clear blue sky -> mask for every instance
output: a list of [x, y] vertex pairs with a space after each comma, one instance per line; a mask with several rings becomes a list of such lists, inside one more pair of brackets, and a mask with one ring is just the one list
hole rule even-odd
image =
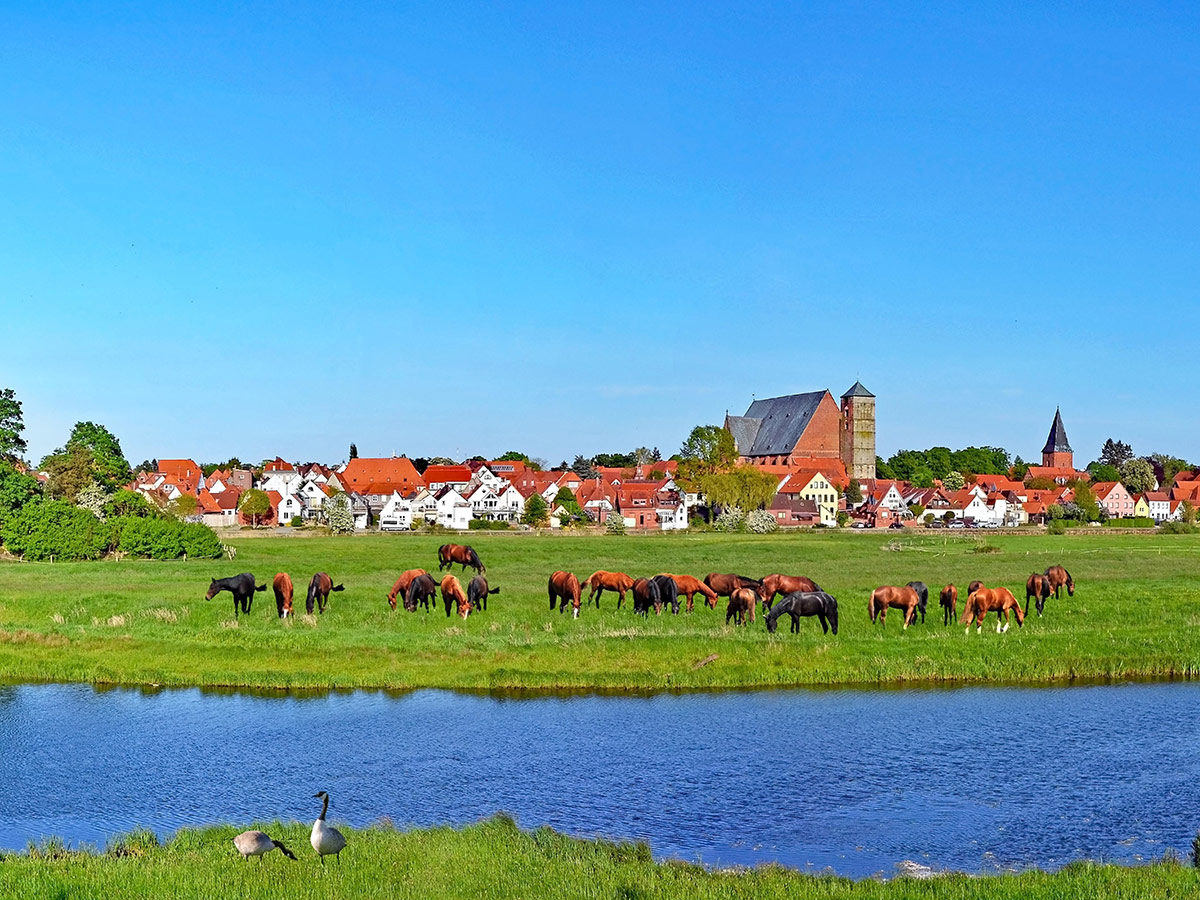
[[1080, 463], [1095, 457], [1105, 436], [1200, 459], [1200, 424], [1194, 400], [1200, 255], [1200, 15], [1192, 4], [975, 5], [969, 10], [930, 11], [927, 4], [482, 4], [210, 4], [11, 4], [0, 6], [0, 302], [5, 325], [0, 380], [24, 401], [32, 457], [61, 444], [76, 419], [106, 423], [135, 463], [144, 457], [343, 459], [352, 440], [364, 455], [494, 455], [513, 447], [548, 459], [655, 444], [671, 454], [694, 424], [717, 421], [758, 397], [828, 387], [837, 396], [859, 378], [879, 396], [879, 449], [989, 443], [1035, 458], [1059, 403]]

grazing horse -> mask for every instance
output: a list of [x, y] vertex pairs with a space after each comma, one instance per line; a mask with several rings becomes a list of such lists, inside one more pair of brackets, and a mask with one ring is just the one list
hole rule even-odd
[[[422, 575], [428, 574], [424, 569], [417, 568], [404, 571], [397, 579], [387, 597], [388, 602], [392, 610], [395, 610], [397, 606], [397, 597], [406, 597], [409, 587], [414, 579]], [[415, 605], [410, 611], [415, 610]]]
[[745, 576], [731, 574], [709, 573], [703, 580], [705, 585], [709, 587], [717, 596], [731, 596], [733, 591], [743, 588], [752, 588], [763, 602], [767, 602], [763, 581]]
[[471, 546], [452, 544], [445, 544], [438, 548], [439, 564], [439, 571], [451, 569], [454, 563], [461, 564], [463, 572], [468, 567], [472, 568], [479, 574], [484, 574], [486, 570], [475, 550]]
[[919, 599], [918, 610], [921, 619], [921, 623], [924, 624], [929, 592], [928, 586], [923, 582], [917, 581], [909, 582], [907, 586], [913, 588], [916, 592]]
[[452, 608], [457, 608], [458, 615], [465, 620], [469, 616], [471, 609], [471, 603], [457, 578], [448, 572], [442, 579], [440, 586], [447, 617], [451, 615]]
[[657, 612], [661, 612], [662, 603], [661, 594], [658, 583], [652, 579], [644, 578], [639, 578], [632, 585], [633, 606], [635, 614], [647, 616], [651, 606], [655, 607]]
[[306, 613], [312, 615], [315, 605], [322, 615], [328, 603], [328, 596], [330, 592], [340, 592], [344, 590], [344, 585], [333, 585], [332, 580], [327, 573], [319, 572], [312, 577], [308, 589], [306, 600]]
[[661, 607], [670, 603], [673, 614], [678, 615], [680, 608], [678, 593], [678, 587], [674, 577], [668, 574], [659, 574], [650, 579], [659, 587], [660, 605], [657, 612], [661, 612]]
[[694, 577], [689, 575], [670, 575], [676, 584], [677, 594], [686, 595], [687, 601], [686, 610], [692, 613], [694, 596], [697, 593], [701, 594], [708, 606], [715, 609], [717, 604], [717, 594], [710, 588]]
[[749, 614], [750, 623], [754, 621], [754, 614], [760, 595], [754, 588], [736, 588], [729, 596], [726, 617], [726, 626], [733, 618], [736, 625], [745, 625], [747, 614]]
[[[1002, 633], [1008, 631], [1010, 610], [1014, 613], [1019, 627], [1023, 625], [1024, 614], [1020, 604], [1009, 590], [1003, 587], [994, 589], [982, 587], [970, 593], [964, 607], [964, 615], [959, 624], [966, 624], [966, 633], [969, 634], [970, 622], [975, 621], [979, 633], [988, 612], [994, 611], [998, 614], [997, 632]], [[1002, 616], [1004, 620], [1003, 628], [999, 620]]]
[[1060, 590], [1064, 585], [1067, 589], [1070, 597], [1074, 595], [1075, 584], [1070, 574], [1065, 568], [1060, 565], [1055, 565], [1045, 569], [1044, 575], [1049, 578], [1056, 599], [1060, 599]]
[[759, 595], [769, 611], [777, 594], [788, 594], [799, 591], [808, 592], [818, 592], [822, 590], [812, 579], [802, 576], [791, 576], [776, 573], [765, 576], [762, 580], [763, 590]]
[[940, 605], [944, 612], [944, 620], [943, 625], [945, 626], [957, 620], [957, 610], [958, 590], [954, 584], [950, 583], [943, 588], [940, 594]]
[[581, 586], [576, 576], [570, 572], [559, 570], [551, 575], [548, 582], [548, 590], [550, 609], [554, 609], [556, 600], [560, 600], [559, 611], [563, 613], [569, 601], [573, 611], [573, 618], [578, 618], [581, 604]]
[[487, 596], [500, 593], [500, 588], [489, 588], [485, 575], [475, 575], [468, 585], [467, 596], [474, 609], [485, 612], [487, 608]]
[[919, 595], [913, 587], [907, 585], [903, 587], [889, 586], [881, 586], [872, 592], [869, 602], [869, 615], [873, 625], [877, 620], [884, 625], [887, 610], [892, 607], [904, 610], [904, 629], [909, 626], [915, 618], [920, 601]]
[[1050, 578], [1044, 574], [1034, 573], [1029, 576], [1026, 585], [1026, 598], [1024, 610], [1025, 615], [1028, 615], [1030, 598], [1036, 598], [1035, 606], [1038, 617], [1042, 615], [1045, 602], [1052, 594], [1052, 587]]
[[796, 591], [786, 594], [782, 600], [775, 604], [765, 618], [768, 633], [776, 632], [778, 619], [785, 614], [791, 617], [791, 633], [799, 633], [799, 620], [801, 616], [817, 616], [822, 627], [823, 633], [828, 633], [831, 627], [834, 635], [838, 633], [838, 615], [836, 599], [826, 592], [819, 591]]
[[220, 579], [212, 579], [210, 586], [205, 596], [205, 600], [210, 600], [222, 591], [229, 590], [233, 596], [235, 617], [238, 618], [239, 606], [242, 613], [249, 614], [251, 609], [254, 593], [267, 590], [267, 585], [256, 586], [254, 576], [250, 573], [242, 573], [238, 575]]
[[624, 601], [626, 592], [631, 589], [635, 579], [622, 572], [612, 572], [599, 570], [591, 574], [587, 580], [582, 583], [582, 587], [590, 588], [590, 593], [588, 599], [589, 605], [594, 599], [597, 610], [600, 606], [600, 597], [605, 589], [618, 593], [617, 609], [619, 609]]
[[293, 614], [293, 583], [288, 573], [278, 573], [274, 578], [272, 586], [276, 600], [279, 619]]
[[407, 611], [415, 612], [419, 603], [423, 604], [427, 612], [431, 609], [438, 586], [438, 582], [426, 572], [413, 578], [409, 585], [404, 602], [404, 606]]

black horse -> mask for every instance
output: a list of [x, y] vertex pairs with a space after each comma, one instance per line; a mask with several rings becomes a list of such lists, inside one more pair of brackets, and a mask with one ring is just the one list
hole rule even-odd
[[210, 600], [222, 591], [228, 590], [233, 594], [235, 618], [238, 616], [239, 606], [242, 613], [249, 614], [252, 607], [253, 593], [267, 590], [268, 585], [256, 586], [254, 576], [250, 573], [243, 573], [236, 576], [219, 579], [212, 579], [210, 586], [205, 596], [205, 600]]
[[433, 577], [427, 574], [423, 574], [413, 579], [410, 583], [404, 602], [405, 609], [409, 611], [416, 611], [418, 603], [422, 603], [427, 611], [431, 609], [435, 599], [438, 583]]
[[657, 610], [661, 610], [662, 603], [659, 585], [654, 579], [640, 578], [634, 582], [632, 589], [634, 613], [647, 616], [652, 605]]
[[500, 588], [489, 589], [488, 583], [485, 576], [478, 575], [473, 577], [468, 586], [467, 596], [472, 607], [477, 610], [486, 611], [487, 607], [487, 596], [500, 593]]
[[801, 616], [817, 616], [825, 634], [831, 629], [835, 636], [838, 632], [838, 618], [837, 601], [833, 596], [823, 591], [808, 592], [796, 591], [787, 595], [772, 607], [766, 618], [766, 626], [769, 633], [774, 633], [777, 628], [778, 619], [785, 614], [791, 617], [791, 633], [799, 633], [799, 620]]
[[917, 610], [920, 616], [921, 622], [924, 625], [929, 593], [928, 587], [924, 582], [916, 581], [911, 581], [906, 586], [913, 588], [917, 594], [919, 599]]
[[672, 614], [679, 615], [680, 608], [677, 583], [671, 575], [662, 574], [654, 576], [652, 580], [657, 586], [659, 590], [659, 601], [655, 612], [661, 612], [661, 608], [668, 604], [672, 607]]

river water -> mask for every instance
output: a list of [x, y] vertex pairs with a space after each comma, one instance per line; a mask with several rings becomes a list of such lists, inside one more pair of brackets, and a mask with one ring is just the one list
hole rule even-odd
[[1081, 858], [1133, 862], [1187, 849], [1200, 821], [1200, 684], [1171, 683], [1055, 688], [978, 687], [951, 689], [788, 691], [675, 695], [510, 699], [427, 690], [400, 696], [366, 692], [308, 697], [95, 688], [79, 685], [0, 686], [0, 847], [19, 848], [48, 835], [102, 846], [112, 834], [145, 825], [165, 835], [184, 825], [315, 818], [317, 790], [330, 791], [332, 820], [362, 826], [386, 817], [399, 826], [470, 822], [506, 810], [525, 828], [546, 824], [570, 834], [646, 839], [657, 855], [724, 865], [768, 862], [857, 876], [891, 872], [900, 860], [976, 872], [1033, 866], [1052, 869]]

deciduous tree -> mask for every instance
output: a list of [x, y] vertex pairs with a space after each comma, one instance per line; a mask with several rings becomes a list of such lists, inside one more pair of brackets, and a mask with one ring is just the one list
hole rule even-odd
[[1133, 457], [1132, 448], [1128, 443], [1108, 438], [1103, 445], [1098, 462], [1104, 465], [1119, 469], [1122, 464]]
[[[238, 511], [251, 518], [253, 526], [257, 527], [260, 517], [267, 514], [271, 508], [269, 496], [263, 491], [258, 489], [252, 489], [245, 492], [238, 501]], [[328, 507], [329, 500], [322, 505]]]
[[22, 458], [27, 450], [27, 443], [22, 436], [25, 428], [23, 420], [22, 403], [16, 399], [15, 391], [10, 388], [0, 389], [0, 459], [12, 461]]
[[1126, 461], [1120, 468], [1120, 479], [1123, 485], [1130, 491], [1134, 493], [1145, 493], [1154, 489], [1155, 485], [1155, 476], [1153, 467], [1147, 460], [1134, 458]]
[[549, 508], [545, 501], [540, 495], [535, 493], [526, 502], [520, 519], [521, 523], [534, 527], [543, 527], [549, 524]]
[[965, 480], [962, 474], [954, 469], [946, 473], [942, 480], [944, 488], [949, 491], [961, 491], [965, 486]]

